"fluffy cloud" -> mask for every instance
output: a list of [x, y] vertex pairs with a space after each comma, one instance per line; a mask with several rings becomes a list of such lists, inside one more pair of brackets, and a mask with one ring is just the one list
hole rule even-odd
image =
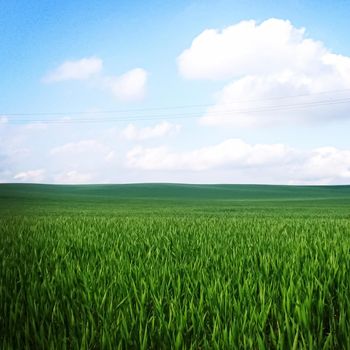
[[[186, 50], [179, 56], [178, 61], [180, 71], [186, 78], [195, 79], [225, 79], [247, 75], [269, 74], [285, 70], [287, 68], [295, 70], [309, 72], [310, 66], [315, 65], [322, 65], [322, 57], [327, 51], [320, 42], [305, 38], [305, 29], [297, 29], [288, 21], [276, 19], [270, 19], [258, 24], [254, 20], [244, 21], [226, 28], [221, 31], [212, 29], [204, 31], [194, 39], [190, 48]], [[319, 68], [314, 66], [316, 73]]]
[[[269, 126], [292, 124], [314, 123], [328, 121], [336, 119], [340, 120], [348, 117], [348, 106], [345, 102], [349, 103], [350, 101], [345, 92], [339, 93], [331, 98], [329, 96], [321, 94], [307, 96], [312, 93], [316, 83], [312, 80], [302, 83], [303, 78], [296, 75], [292, 76], [289, 74], [278, 75], [262, 77], [250, 76], [245, 77], [226, 85], [218, 95], [217, 103], [207, 109], [204, 115], [200, 120], [201, 123], [207, 125], [229, 125], [235, 127], [246, 127]], [[283, 98], [286, 96], [297, 96], [294, 98]], [[239, 101], [235, 103], [232, 101]]]
[[18, 173], [13, 177], [14, 180], [24, 182], [42, 182], [44, 179], [45, 170], [43, 169], [39, 169], [35, 170], [30, 170]]
[[[126, 160], [128, 167], [138, 169], [150, 171], [205, 171], [209, 174], [213, 170], [218, 170], [237, 175], [241, 182], [268, 183], [318, 184], [347, 183], [350, 179], [350, 150], [343, 150], [332, 147], [317, 148], [309, 151], [293, 149], [282, 144], [249, 144], [239, 139], [229, 139], [218, 144], [185, 152], [177, 152], [171, 151], [165, 147], [146, 148], [136, 147], [128, 152]], [[237, 182], [233, 177], [229, 182]]]
[[126, 72], [122, 75], [117, 77], [106, 77], [105, 79], [106, 85], [112, 92], [115, 97], [121, 100], [126, 101], [131, 101], [138, 100], [142, 99], [145, 95], [145, 91], [147, 80], [148, 74], [144, 69], [140, 68], [136, 68]]
[[312, 180], [316, 178], [316, 179], [321, 177], [326, 180], [330, 182], [335, 179], [339, 180], [344, 179], [350, 180], [350, 150], [340, 150], [336, 148], [332, 147], [323, 147], [315, 149], [311, 152], [303, 167], [303, 178]]
[[[244, 21], [226, 28], [221, 31], [211, 29], [203, 32], [194, 39], [190, 48], [184, 51], [178, 58], [179, 71], [187, 79], [231, 80], [226, 86], [216, 94], [217, 103], [209, 108], [202, 119], [202, 123], [212, 125], [228, 124], [237, 127], [247, 127], [265, 125], [272, 125], [296, 122], [312, 122], [347, 117], [345, 105], [340, 101], [345, 95], [332, 96], [335, 100], [330, 104], [327, 95], [321, 95], [325, 91], [350, 89], [350, 57], [334, 54], [320, 42], [307, 37], [303, 28], [295, 28], [288, 20], [270, 19], [259, 24], [254, 21]], [[283, 99], [287, 96], [296, 96], [293, 98]]]
[[248, 167], [252, 166], [273, 164], [277, 162], [282, 163], [288, 161], [293, 154], [293, 150], [289, 149], [283, 145], [277, 144], [266, 145], [262, 144], [250, 145], [239, 139], [229, 139], [219, 144], [210, 146], [187, 152], [171, 152], [165, 147], [148, 148], [136, 147], [127, 153], [127, 162], [128, 166], [147, 170], [194, 170], [199, 171], [214, 168], [231, 166], [236, 167]]
[[85, 80], [90, 78], [94, 75], [98, 74], [102, 69], [103, 63], [101, 59], [94, 57], [88, 58], [83, 58], [79, 60], [71, 61], [67, 61], [63, 63], [55, 69], [47, 74], [43, 79], [44, 82], [49, 83], [71, 80]]
[[134, 124], [130, 124], [122, 131], [122, 135], [129, 140], [137, 140], [137, 141], [161, 137], [174, 133], [178, 132], [181, 128], [181, 126], [177, 124], [173, 124], [165, 121], [152, 126], [143, 128], [137, 128]]
[[87, 80], [95, 77], [95, 83], [96, 87], [109, 90], [117, 99], [125, 101], [135, 101], [143, 99], [145, 95], [148, 75], [147, 71], [141, 68], [135, 68], [130, 70], [119, 76], [113, 76], [102, 74], [103, 62], [100, 58], [93, 57], [72, 61], [67, 61], [63, 63], [43, 77], [42, 81], [46, 83], [52, 83], [73, 80]]

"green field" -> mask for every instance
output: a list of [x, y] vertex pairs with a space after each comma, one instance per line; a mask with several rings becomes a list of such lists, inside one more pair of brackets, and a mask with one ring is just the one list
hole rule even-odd
[[0, 349], [350, 349], [350, 186], [320, 186], [198, 185], [158, 184], [63, 186], [2, 184], [0, 190]]

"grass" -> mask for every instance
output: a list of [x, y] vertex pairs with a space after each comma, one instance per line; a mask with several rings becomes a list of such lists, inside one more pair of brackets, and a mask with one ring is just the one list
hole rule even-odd
[[72, 186], [0, 185], [0, 348], [7, 349], [279, 349], [350, 349], [350, 186], [316, 187], [206, 185], [141, 185]]
[[337, 216], [349, 216], [350, 198], [350, 186], [277, 186], [255, 185], [196, 185], [174, 184], [144, 184], [122, 185], [82, 185], [78, 186], [18, 184], [0, 184], [0, 212], [1, 216], [10, 215], [46, 215], [55, 216], [65, 214], [83, 214], [95, 216], [108, 215], [148, 215], [152, 214], [156, 216], [173, 214], [180, 215], [197, 214], [218, 215], [230, 213], [237, 215], [267, 215], [271, 216], [300, 215], [310, 216], [331, 214]]

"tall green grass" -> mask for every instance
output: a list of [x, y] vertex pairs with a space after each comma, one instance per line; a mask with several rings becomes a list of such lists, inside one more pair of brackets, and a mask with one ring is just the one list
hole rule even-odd
[[4, 216], [0, 219], [0, 348], [5, 349], [340, 349], [350, 349], [350, 221], [346, 218], [327, 216], [318, 218], [251, 215], [234, 216], [230, 214], [195, 215], [191, 212], [176, 215], [170, 210], [167, 215], [139, 215], [119, 216], [74, 214], [29, 216], [22, 215]]

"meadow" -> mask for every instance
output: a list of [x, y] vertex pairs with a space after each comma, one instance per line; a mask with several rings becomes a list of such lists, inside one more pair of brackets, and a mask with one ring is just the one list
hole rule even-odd
[[0, 349], [350, 349], [350, 186], [313, 186], [195, 185], [156, 184], [67, 186], [2, 184], [0, 191]]

